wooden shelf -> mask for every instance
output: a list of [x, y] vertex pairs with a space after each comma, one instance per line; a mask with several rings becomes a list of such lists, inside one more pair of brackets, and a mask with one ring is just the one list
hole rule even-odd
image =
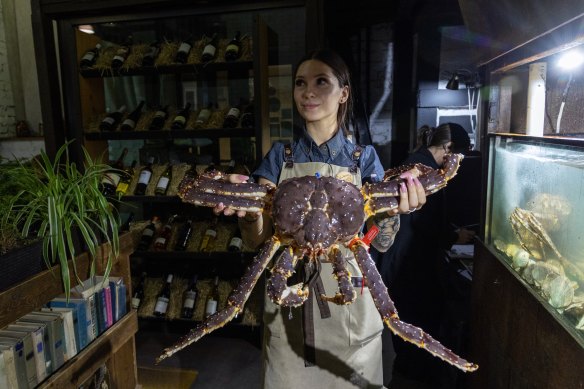
[[80, 74], [86, 78], [97, 78], [123, 76], [148, 75], [169, 74], [180, 74], [184, 73], [195, 74], [199, 74], [203, 75], [220, 71], [234, 71], [239, 72], [253, 70], [253, 62], [249, 61], [237, 61], [233, 62], [213, 62], [205, 64], [177, 64], [161, 66], [148, 66], [124, 70], [104, 69], [102, 70], [93, 68], [80, 70]]
[[[134, 336], [138, 329], [137, 314], [127, 305], [128, 313], [78, 354], [41, 383], [39, 387], [64, 388], [76, 387], [93, 374], [103, 363], [107, 364], [111, 375], [113, 387], [126, 388], [134, 388], [137, 382], [137, 377]], [[56, 266], [49, 270], [43, 271], [5, 291], [0, 294], [0, 328], [13, 322], [29, 312], [40, 308], [51, 299], [63, 293], [60, 271], [60, 266]], [[127, 233], [120, 237], [120, 255], [113, 260], [111, 274], [122, 276], [127, 287], [127, 302], [131, 293], [131, 281], [129, 257], [133, 249], [131, 235]], [[76, 267], [81, 278], [89, 274], [90, 260], [89, 256], [85, 253], [76, 257]], [[103, 273], [105, 265], [105, 244], [98, 248], [96, 256], [96, 270], [97, 274]], [[75, 275], [71, 274], [71, 288], [77, 284]]]
[[185, 139], [208, 138], [214, 139], [223, 138], [239, 138], [237, 137], [247, 138], [255, 136], [255, 129], [251, 128], [236, 128], [230, 129], [219, 128], [215, 129], [196, 129], [172, 130], [146, 131], [148, 130], [128, 131], [96, 132], [85, 132], [84, 135], [87, 140], [134, 140], [157, 139], [167, 140], [178, 139]]

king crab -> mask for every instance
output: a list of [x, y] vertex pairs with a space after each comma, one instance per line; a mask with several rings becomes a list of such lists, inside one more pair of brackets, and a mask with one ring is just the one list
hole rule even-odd
[[425, 349], [430, 353], [464, 371], [475, 371], [479, 366], [463, 359], [431, 337], [419, 328], [401, 321], [378, 271], [368, 252], [368, 246], [359, 236], [362, 225], [369, 216], [398, 208], [400, 174], [409, 170], [417, 176], [427, 195], [440, 190], [456, 173], [463, 156], [459, 154], [449, 154], [445, 159], [444, 168], [435, 170], [421, 164], [405, 166], [387, 171], [382, 182], [366, 184], [360, 189], [348, 182], [332, 177], [306, 176], [285, 180], [275, 189], [265, 185], [250, 183], [228, 183], [221, 173], [213, 172], [185, 182], [179, 194], [183, 201], [212, 208], [220, 202], [233, 209], [251, 212], [270, 211], [275, 233], [262, 247], [229, 297], [225, 308], [208, 317], [174, 345], [166, 349], [157, 359], [157, 363], [186, 347], [212, 331], [221, 327], [239, 314], [263, 271], [281, 246], [287, 247], [276, 260], [271, 272], [267, 287], [268, 298], [283, 307], [301, 306], [309, 296], [309, 285], [303, 284], [288, 286], [287, 282], [300, 259], [318, 262], [320, 256], [328, 257], [332, 261], [334, 276], [338, 281], [339, 289], [335, 296], [322, 296], [326, 300], [340, 305], [353, 303], [356, 296], [344, 258], [339, 248], [342, 244], [353, 252], [383, 321], [396, 335]]

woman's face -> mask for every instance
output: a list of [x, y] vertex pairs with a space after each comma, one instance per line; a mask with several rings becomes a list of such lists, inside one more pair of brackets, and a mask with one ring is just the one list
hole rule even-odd
[[340, 104], [345, 103], [348, 97], [348, 87], [341, 87], [331, 68], [323, 62], [316, 60], [309, 60], [304, 62], [300, 65], [296, 74], [294, 89], [294, 98], [298, 112], [305, 119], [307, 123], [316, 122], [323, 122], [338, 125], [337, 120], [337, 114]]
[[431, 152], [436, 162], [439, 166], [443, 166], [445, 159], [446, 154], [451, 153], [452, 151], [452, 143], [451, 141], [439, 146], [433, 146]]

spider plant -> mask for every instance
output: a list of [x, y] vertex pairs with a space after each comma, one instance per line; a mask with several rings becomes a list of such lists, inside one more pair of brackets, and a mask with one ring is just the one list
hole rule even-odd
[[78, 282], [82, 281], [78, 273], [76, 259], [79, 253], [74, 242], [78, 239], [90, 256], [90, 277], [95, 276], [95, 261], [98, 247], [105, 242], [106, 255], [105, 276], [110, 272], [113, 258], [119, 254], [118, 227], [120, 223], [118, 212], [98, 188], [103, 175], [110, 167], [92, 159], [86, 149], [82, 148], [84, 155], [83, 168], [79, 169], [69, 156], [68, 146], [74, 141], [70, 141], [61, 146], [52, 161], [44, 151], [30, 164], [19, 163], [9, 173], [18, 191], [10, 198], [2, 223], [14, 225], [23, 237], [36, 237], [43, 240], [43, 257], [49, 269], [56, 264], [60, 265], [65, 295], [69, 298], [71, 286], [70, 269]]

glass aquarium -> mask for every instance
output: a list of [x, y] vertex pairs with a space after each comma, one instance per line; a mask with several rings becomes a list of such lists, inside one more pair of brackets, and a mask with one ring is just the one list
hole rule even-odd
[[565, 138], [532, 137], [507, 134], [491, 134], [489, 138], [489, 163], [485, 236], [486, 243], [523, 282], [550, 312], [584, 345], [584, 210], [582, 206], [584, 194], [584, 141]]

